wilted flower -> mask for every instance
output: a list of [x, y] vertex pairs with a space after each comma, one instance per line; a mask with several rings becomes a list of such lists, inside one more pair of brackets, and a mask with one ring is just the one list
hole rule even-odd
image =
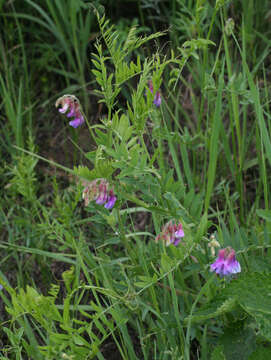
[[231, 18], [230, 18], [226, 21], [225, 28], [225, 32], [227, 36], [230, 36], [233, 32], [235, 24], [233, 19]]
[[97, 179], [85, 184], [85, 188], [84, 188], [82, 196], [85, 202], [85, 206], [87, 206], [88, 205], [90, 201], [95, 201], [97, 204], [102, 205], [107, 209], [112, 209], [117, 199], [115, 194], [113, 188], [109, 188], [109, 184], [107, 180], [102, 178], [101, 179]]
[[[157, 91], [154, 96], [154, 98], [153, 103], [158, 107], [160, 107], [161, 103], [161, 95], [159, 91]], [[152, 94], [153, 92], [153, 85], [152, 80], [149, 80], [148, 84], [149, 88], [149, 89], [151, 92]]]
[[170, 221], [163, 227], [162, 232], [158, 235], [156, 237], [155, 241], [157, 242], [160, 240], [164, 241], [166, 246], [168, 246], [172, 243], [175, 247], [176, 246], [180, 243], [182, 237], [183, 239], [184, 235], [184, 233], [181, 222], [178, 225], [174, 224]]
[[[84, 123], [84, 118], [81, 112], [80, 103], [78, 99], [75, 96], [71, 95], [65, 95], [59, 98], [58, 98], [55, 104], [56, 107], [62, 106], [59, 108], [59, 112], [66, 115], [69, 118], [75, 118], [68, 123], [73, 127], [76, 128]], [[66, 112], [69, 110], [68, 114]]]
[[214, 235], [211, 235], [210, 240], [209, 244], [208, 242], [208, 247], [210, 247], [212, 256], [214, 257], [215, 255], [215, 248], [220, 247], [220, 245], [218, 241], [216, 240]]
[[236, 260], [235, 256], [235, 252], [232, 248], [228, 247], [229, 248], [221, 249], [218, 254], [218, 257], [214, 263], [210, 265], [210, 271], [214, 271], [222, 277], [227, 276], [241, 272], [241, 268], [240, 263]]
[[95, 199], [97, 204], [102, 205], [107, 201], [108, 196], [107, 191], [108, 193], [108, 183], [105, 181], [101, 180], [100, 184], [98, 185], [97, 192], [97, 197]]

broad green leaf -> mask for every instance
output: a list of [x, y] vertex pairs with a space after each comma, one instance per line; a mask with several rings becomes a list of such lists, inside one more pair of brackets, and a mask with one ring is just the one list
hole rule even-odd
[[226, 290], [226, 293], [232, 296], [234, 296], [242, 308], [251, 316], [255, 319], [259, 327], [260, 333], [270, 341], [271, 341], [271, 278], [270, 273], [265, 274], [259, 273], [248, 273], [231, 282]]
[[247, 360], [249, 355], [253, 352], [256, 346], [256, 338], [254, 330], [250, 328], [244, 328], [243, 322], [233, 322], [230, 327], [224, 329], [224, 332], [219, 341], [223, 345], [224, 349], [225, 358], [232, 360]]
[[[208, 304], [204, 306], [198, 311], [193, 313], [191, 320], [191, 323], [206, 321], [206, 320], [217, 317], [234, 310], [236, 308], [237, 302], [235, 298], [234, 297], [230, 297], [229, 299], [223, 300], [224, 299], [217, 300]], [[189, 320], [188, 316], [184, 321], [185, 321], [186, 324]]]

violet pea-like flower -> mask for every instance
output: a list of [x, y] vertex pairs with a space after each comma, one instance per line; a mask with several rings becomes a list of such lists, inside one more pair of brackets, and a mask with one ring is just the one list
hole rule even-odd
[[82, 195], [85, 202], [85, 206], [88, 206], [89, 202], [95, 200], [96, 204], [103, 205], [106, 209], [110, 209], [109, 210], [113, 208], [117, 199], [113, 189], [109, 184], [107, 180], [102, 178], [100, 178], [84, 184], [85, 186], [83, 190], [83, 194]]
[[117, 199], [114, 193], [113, 189], [112, 188], [109, 192], [106, 204], [103, 206], [107, 209], [112, 209], [114, 206]]
[[182, 238], [184, 237], [184, 233], [183, 228], [181, 223], [177, 224], [171, 222], [173, 221], [169, 221], [162, 229], [161, 233], [157, 235], [155, 240], [157, 243], [160, 239], [161, 240], [165, 243], [166, 246], [172, 245], [176, 246], [180, 243]]
[[56, 100], [56, 107], [59, 107], [59, 112], [66, 115], [68, 118], [72, 118], [74, 119], [69, 122], [69, 125], [75, 128], [76, 128], [84, 123], [84, 118], [82, 114], [79, 100], [74, 96], [72, 95], [65, 95]]
[[236, 260], [235, 256], [235, 252], [232, 248], [228, 247], [229, 248], [221, 249], [218, 254], [218, 257], [214, 263], [210, 265], [210, 271], [215, 272], [222, 277], [227, 276], [241, 272], [241, 268], [240, 263]]
[[[161, 103], [161, 93], [158, 91], [157, 91], [154, 96], [153, 104], [157, 105], [156, 106], [156, 107], [160, 107]], [[151, 92], [152, 94], [153, 92], [153, 85], [152, 80], [149, 80], [148, 84], [149, 88], [149, 89]]]
[[154, 98], [153, 103], [158, 107], [160, 107], [161, 103], [161, 95], [159, 91], [157, 91]]
[[108, 192], [107, 188], [108, 186], [107, 182], [103, 181], [99, 184], [98, 189], [98, 191], [96, 199], [96, 203], [100, 205], [101, 205], [107, 202], [108, 196], [107, 192]]

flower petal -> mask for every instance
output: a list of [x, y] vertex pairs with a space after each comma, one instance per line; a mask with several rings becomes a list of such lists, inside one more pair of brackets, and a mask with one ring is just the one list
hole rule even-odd
[[240, 264], [235, 258], [235, 252], [234, 250], [230, 248], [226, 248], [219, 251], [219, 253], [218, 257], [214, 263], [210, 265], [210, 271], [214, 271], [222, 277], [223, 276], [227, 276], [241, 272], [241, 268]]
[[161, 103], [161, 96], [160, 92], [156, 92], [153, 102], [156, 106], [156, 107], [160, 107]]
[[106, 209], [112, 209], [114, 206], [117, 199], [115, 195], [111, 195], [113, 196], [110, 196], [108, 200], [104, 206]]
[[177, 227], [177, 232], [176, 230], [175, 235], [177, 238], [181, 238], [184, 237], [184, 233], [181, 222]]
[[80, 116], [78, 117], [73, 120], [69, 122], [69, 125], [73, 127], [73, 128], [77, 128], [77, 127], [82, 125], [84, 123], [84, 119], [83, 116]]
[[65, 103], [63, 107], [59, 108], [58, 111], [63, 114], [66, 113], [67, 109], [68, 111], [69, 105], [68, 103]]

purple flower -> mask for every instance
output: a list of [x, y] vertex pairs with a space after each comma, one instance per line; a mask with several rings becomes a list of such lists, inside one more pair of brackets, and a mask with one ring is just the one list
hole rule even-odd
[[109, 192], [108, 198], [106, 204], [103, 206], [107, 209], [112, 209], [117, 199], [112, 189]]
[[183, 228], [181, 223], [179, 223], [177, 227], [177, 229], [175, 233], [175, 235], [176, 237], [180, 238], [184, 237], [184, 233]]
[[85, 202], [85, 206], [87, 206], [88, 205], [90, 201], [95, 200], [96, 203], [100, 205], [105, 205], [103, 206], [107, 209], [112, 209], [116, 202], [117, 198], [114, 192], [113, 188], [109, 189], [109, 184], [107, 180], [102, 178], [100, 179], [96, 179], [89, 183], [85, 183], [85, 188], [84, 188], [82, 196]]
[[61, 113], [65, 113], [68, 109], [69, 108], [69, 104], [67, 103], [66, 102], [62, 108], [59, 108], [59, 112]]
[[105, 193], [101, 194], [96, 198], [96, 204], [103, 205], [107, 200], [107, 194]]
[[171, 243], [175, 246], [176, 246], [181, 242], [181, 238], [175, 238], [174, 242]]
[[241, 272], [241, 268], [240, 263], [236, 260], [235, 255], [235, 251], [229, 247], [219, 251], [218, 256], [218, 257], [214, 263], [210, 265], [210, 271], [214, 271], [222, 277], [227, 276]]
[[[154, 104], [158, 107], [160, 107], [161, 103], [161, 95], [159, 91], [157, 91], [154, 96], [153, 104]], [[152, 94], [153, 92], [153, 85], [152, 80], [149, 80], [148, 85], [149, 85], [149, 89], [151, 92]]]
[[83, 116], [79, 116], [81, 117], [76, 118], [73, 120], [69, 122], [69, 126], [70, 125], [75, 128], [77, 128], [77, 127], [82, 125], [83, 124], [85, 120], [84, 120]]
[[158, 107], [160, 107], [161, 103], [161, 95], [159, 91], [155, 93], [155, 95], [153, 103]]
[[98, 191], [96, 199], [96, 203], [100, 205], [104, 204], [107, 200], [108, 196], [107, 192], [108, 184], [107, 182], [102, 180], [98, 187]]
[[0, 292], [3, 288], [3, 287], [0, 283]]
[[[65, 95], [56, 100], [56, 107], [61, 106], [59, 109], [59, 112], [66, 115], [69, 118], [74, 118], [73, 120], [69, 122], [69, 125], [75, 128], [76, 128], [84, 123], [84, 118], [81, 112], [80, 103], [78, 99], [75, 96], [71, 95]], [[65, 113], [69, 110], [67, 114]]]
[[157, 235], [156, 239], [154, 240], [157, 242], [160, 240], [164, 241], [166, 246], [172, 245], [176, 246], [182, 241], [180, 240], [184, 237], [184, 233], [181, 222], [178, 225], [174, 224], [170, 220], [163, 228], [161, 233]]
[[76, 117], [76, 112], [75, 108], [71, 106], [70, 109], [70, 111], [65, 115], [69, 118], [74, 117]]

